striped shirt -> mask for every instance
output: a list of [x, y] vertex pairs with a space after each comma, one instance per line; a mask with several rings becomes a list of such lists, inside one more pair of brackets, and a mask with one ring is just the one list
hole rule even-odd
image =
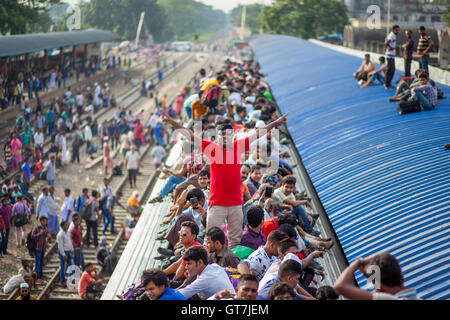
[[264, 246], [266, 242], [264, 235], [261, 231], [257, 233], [246, 226], [245, 226], [241, 240], [240, 245], [248, 247], [257, 250], [260, 246]]
[[423, 57], [424, 56], [429, 55], [429, 53], [424, 53], [424, 52], [429, 46], [431, 38], [428, 34], [424, 34], [426, 35], [420, 37], [419, 40], [417, 50], [419, 57]]
[[397, 37], [395, 33], [393, 32], [392, 32], [387, 36], [386, 40], [390, 46], [386, 46], [386, 57], [389, 59], [394, 59], [396, 55], [396, 45]]

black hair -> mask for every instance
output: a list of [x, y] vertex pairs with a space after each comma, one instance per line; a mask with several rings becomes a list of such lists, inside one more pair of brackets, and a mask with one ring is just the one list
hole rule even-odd
[[230, 123], [225, 123], [225, 121], [223, 121], [222, 124], [220, 124], [217, 128], [218, 131], [220, 132], [226, 130], [233, 130], [233, 128]]
[[288, 224], [294, 227], [297, 225], [297, 221], [295, 215], [290, 213], [288, 214], [284, 214], [279, 216], [278, 221], [279, 226], [281, 227], [281, 225], [286, 224]]
[[83, 188], [82, 191], [82, 193], [87, 192], [88, 192], [88, 188]]
[[253, 281], [257, 283], [258, 284], [259, 282], [256, 276], [252, 274], [244, 274], [242, 275], [241, 275], [238, 281], [237, 286], [238, 287], [240, 287], [246, 281]]
[[383, 63], [385, 63], [385, 58], [386, 57], [382, 56], [379, 58], [379, 62], [380, 61]]
[[208, 170], [204, 169], [203, 169], [199, 172], [198, 176], [199, 174], [199, 177], [202, 177], [207, 176], [209, 180], [210, 176], [210, 174]]
[[257, 170], [261, 170], [262, 169], [260, 165], [259, 164], [255, 164], [253, 167], [252, 165], [251, 172], [252, 173]]
[[60, 222], [60, 226], [61, 228], [65, 225], [66, 221], [64, 220], [63, 220]]
[[39, 221], [41, 221], [45, 219], [46, 220], [47, 220], [49, 219], [45, 216], [40, 216]]
[[183, 257], [184, 262], [191, 261], [197, 262], [201, 260], [202, 260], [206, 267], [207, 264], [208, 266], [208, 254], [206, 250], [201, 246], [193, 246], [186, 250], [186, 251]]
[[237, 114], [241, 112], [246, 111], [246, 108], [242, 106], [237, 106], [236, 108], [236, 112]]
[[271, 242], [279, 244], [281, 241], [287, 238], [288, 238], [287, 234], [279, 230], [274, 230], [270, 232], [267, 238], [267, 242]]
[[425, 31], [426, 30], [425, 26], [420, 26], [419, 29], [421, 31]]
[[206, 232], [206, 236], [210, 237], [213, 242], [219, 241], [223, 246], [225, 243], [225, 234], [220, 228], [216, 227], [212, 227]]
[[191, 190], [187, 193], [187, 198], [185, 199], [189, 200], [194, 197], [195, 197], [200, 201], [204, 199], [205, 199], [205, 197], [203, 192], [200, 188], [196, 188]]
[[295, 274], [302, 275], [302, 265], [297, 261], [290, 259], [281, 263], [281, 264], [278, 271], [278, 276], [280, 279], [286, 277], [286, 276]]
[[293, 226], [289, 224], [286, 223], [280, 226], [279, 225], [279, 230], [285, 232], [288, 236], [289, 238], [293, 239], [297, 238], [295, 237], [297, 236]]
[[186, 227], [190, 228], [192, 234], [194, 235], [198, 235], [199, 231], [199, 227], [198, 226], [195, 222], [191, 221], [186, 221], [181, 224], [181, 227]]
[[91, 193], [92, 197], [96, 198], [98, 194], [99, 193], [95, 190], [94, 189]]
[[199, 73], [200, 73], [201, 76], [206, 76], [206, 72], [204, 68], [200, 69]]
[[369, 265], [377, 265], [380, 269], [381, 283], [389, 287], [402, 286], [404, 282], [404, 279], [399, 262], [394, 256], [388, 253], [384, 253], [377, 255], [371, 259]]
[[157, 286], [163, 286], [161, 285], [167, 286], [168, 284], [167, 277], [164, 272], [160, 269], [159, 269], [153, 268], [155, 269], [150, 269], [143, 271], [141, 278], [141, 286], [143, 287], [147, 286], [150, 282], [152, 282]]
[[67, 187], [64, 191], [65, 193], [69, 193], [70, 195], [71, 191], [69, 188], [68, 189]]
[[422, 73], [421, 74], [420, 73], [418, 77], [419, 79], [422, 78], [428, 79], [428, 74], [426, 73]]
[[280, 243], [279, 248], [279, 252], [282, 254], [286, 254], [286, 253], [290, 248], [295, 247], [298, 249], [298, 246], [296, 241], [290, 238], [283, 240]]
[[400, 28], [400, 26], [398, 25], [394, 25], [392, 28], [392, 30], [394, 30], [398, 28]]
[[289, 176], [285, 176], [282, 181], [282, 185], [289, 184], [294, 185], [295, 187], [296, 182], [296, 178], [292, 175], [287, 175]]
[[76, 213], [75, 212], [72, 216], [72, 221], [75, 222], [80, 216], [80, 214]]
[[336, 300], [340, 297], [339, 296], [334, 290], [333, 287], [329, 286], [322, 286], [317, 289], [316, 295], [316, 299], [319, 300]]
[[270, 289], [268, 294], [269, 296], [269, 300], [275, 300], [275, 297], [280, 295], [288, 293], [293, 299], [295, 298], [295, 294], [294, 291], [287, 283], [283, 282], [280, 282], [273, 284]]
[[253, 205], [255, 206], [250, 207], [248, 211], [247, 212], [247, 223], [250, 227], [255, 228], [259, 226], [260, 226], [264, 219], [264, 211], [262, 207], [257, 205]]

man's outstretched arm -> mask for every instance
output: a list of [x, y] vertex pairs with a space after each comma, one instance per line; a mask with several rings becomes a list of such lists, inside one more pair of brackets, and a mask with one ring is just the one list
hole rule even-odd
[[186, 137], [189, 141], [193, 142], [201, 148], [202, 144], [202, 138], [197, 136], [189, 129], [184, 127], [177, 122], [173, 119], [166, 113], [162, 111], [163, 117], [163, 121], [167, 123], [173, 127], [173, 128]]
[[264, 127], [257, 129], [254, 133], [249, 136], [249, 142], [250, 144], [256, 140], [263, 136], [273, 129], [275, 126], [280, 125], [286, 124], [287, 120], [287, 117], [288, 113], [287, 113], [282, 116], [276, 120], [270, 123]]

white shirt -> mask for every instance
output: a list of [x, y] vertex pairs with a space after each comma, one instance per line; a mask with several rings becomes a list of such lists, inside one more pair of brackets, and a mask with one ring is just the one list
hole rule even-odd
[[244, 260], [248, 265], [253, 274], [257, 277], [259, 282], [262, 279], [267, 270], [270, 266], [277, 258], [276, 256], [269, 258], [263, 246], [261, 246], [251, 254], [248, 258]]
[[52, 216], [57, 216], [57, 205], [55, 200], [49, 192], [49, 194], [47, 198], [47, 206], [48, 214]]
[[386, 56], [388, 59], [391, 58], [395, 58], [396, 54], [395, 52], [396, 48], [396, 44], [397, 36], [393, 33], [395, 32], [391, 32], [387, 37], [386, 39], [390, 45], [392, 49], [390, 49], [387, 45], [386, 48]]
[[234, 92], [230, 94], [229, 99], [230, 104], [232, 105], [233, 101], [236, 102], [237, 105], [240, 106], [242, 105], [242, 100], [241, 96], [238, 92]]
[[212, 264], [208, 264], [202, 272], [197, 276], [196, 280], [186, 287], [178, 290], [182, 294], [187, 298], [191, 298], [194, 294], [198, 294], [203, 301], [214, 295], [218, 292], [228, 288], [235, 295], [235, 291], [227, 274], [222, 267], [215, 263]]
[[156, 125], [159, 118], [160, 117], [154, 114], [150, 119], [150, 124], [151, 128], [154, 128]]
[[137, 151], [133, 153], [131, 150], [130, 152], [128, 152], [125, 158], [127, 162], [127, 169], [134, 169], [134, 170], [138, 169], [138, 166], [139, 154]]
[[73, 247], [70, 235], [71, 234], [67, 231], [63, 231], [61, 228], [57, 235], [57, 239], [58, 249], [59, 253], [63, 256], [65, 256], [65, 251], [73, 251]]
[[130, 130], [128, 133], [128, 137], [129, 141], [133, 142], [134, 140], [134, 135], [133, 131]]
[[107, 188], [104, 184], [101, 188], [101, 196], [102, 198], [106, 196], [112, 196], [113, 194], [113, 192], [110, 186], [108, 184]]
[[44, 216], [48, 218], [48, 196], [43, 193], [39, 196], [36, 208], [36, 215], [39, 217]]
[[84, 103], [84, 98], [82, 94], [78, 94], [76, 97], [76, 102], [77, 106], [82, 106]]
[[44, 134], [39, 132], [36, 132], [34, 136], [35, 146], [42, 146], [44, 142]]
[[162, 158], [167, 154], [164, 148], [163, 147], [158, 145], [159, 146], [155, 146], [152, 151], [152, 154], [154, 158], [154, 162], [157, 164], [161, 164], [162, 162]]
[[85, 140], [87, 141], [91, 141], [92, 139], [92, 131], [90, 126], [88, 124], [85, 128], [84, 132]]
[[[74, 210], [73, 206], [74, 202], [73, 198], [70, 195], [65, 198], [65, 199], [61, 209], [60, 216], [62, 220], [67, 220], [68, 217], [70, 221], [72, 218], [73, 210]], [[70, 214], [69, 216], [69, 212], [70, 210]]]
[[288, 253], [284, 258], [283, 260], [282, 260], [278, 258], [274, 261], [266, 272], [263, 279], [261, 280], [260, 285], [264, 282], [264, 278], [270, 274], [273, 273], [277, 273], [282, 262], [289, 260], [294, 260], [298, 262], [302, 265], [302, 261], [298, 258], [298, 256], [292, 253]]

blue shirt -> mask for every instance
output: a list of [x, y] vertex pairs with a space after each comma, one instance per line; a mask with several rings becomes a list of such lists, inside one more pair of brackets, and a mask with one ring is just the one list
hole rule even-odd
[[80, 195], [77, 199], [75, 203], [74, 211], [78, 213], [81, 213], [81, 210], [86, 200], [87, 201], [89, 198], [89, 196], [84, 196]]
[[183, 295], [176, 290], [173, 289], [169, 287], [166, 287], [162, 295], [158, 300], [188, 300]]
[[23, 177], [27, 179], [29, 182], [31, 173], [30, 167], [26, 161], [22, 166], [22, 169]]

